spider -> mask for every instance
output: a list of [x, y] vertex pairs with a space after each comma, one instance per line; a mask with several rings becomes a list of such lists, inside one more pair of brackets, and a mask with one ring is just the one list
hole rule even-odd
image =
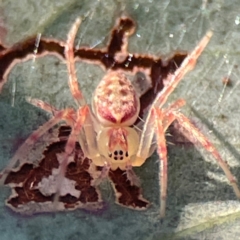
[[167, 191], [167, 151], [165, 133], [169, 126], [174, 121], [178, 121], [184, 130], [184, 134], [190, 139], [199, 144], [214, 156], [218, 165], [222, 168], [233, 188], [238, 198], [240, 198], [240, 192], [235, 179], [227, 165], [211, 142], [193, 125], [187, 117], [182, 114], [179, 110], [186, 102], [181, 98], [163, 109], [163, 107], [169, 96], [174, 90], [187, 72], [193, 69], [198, 58], [208, 43], [212, 35], [211, 31], [207, 32], [204, 37], [173, 74], [169, 74], [167, 78], [168, 83], [158, 95], [152, 104], [144, 121], [141, 131], [139, 130], [139, 126], [133, 126], [138, 117], [140, 107], [140, 103], [138, 94], [124, 73], [119, 70], [109, 70], [100, 82], [93, 95], [91, 107], [88, 105], [80, 89], [76, 76], [74, 54], [74, 41], [81, 22], [79, 17], [73, 25], [68, 34], [67, 42], [65, 44], [65, 53], [66, 61], [69, 77], [68, 81], [71, 93], [78, 106], [76, 110], [72, 108], [68, 108], [59, 110], [48, 104], [38, 99], [27, 99], [30, 103], [44, 110], [54, 114], [52, 118], [29, 136], [23, 144], [17, 151], [2, 174], [1, 183], [5, 183], [4, 182], [8, 173], [25, 155], [28, 151], [41, 136], [61, 121], [65, 121], [72, 129], [66, 144], [64, 153], [61, 159], [60, 170], [57, 177], [57, 183], [55, 198], [55, 203], [58, 200], [60, 189], [70, 157], [74, 150], [76, 141], [78, 140], [85, 156], [89, 158], [96, 166], [103, 167], [95, 183], [98, 184], [107, 176], [110, 169], [114, 170], [118, 168], [122, 170], [126, 170], [128, 179], [132, 184], [139, 185], [139, 180], [131, 168], [142, 166], [148, 158], [156, 150], [159, 156], [160, 168], [159, 174], [160, 192], [160, 216], [162, 219], [165, 215]]

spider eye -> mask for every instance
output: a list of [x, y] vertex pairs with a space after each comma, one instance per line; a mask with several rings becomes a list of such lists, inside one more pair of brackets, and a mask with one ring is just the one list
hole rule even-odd
[[[112, 159], [117, 160], [124, 160], [123, 153], [124, 153], [123, 150], [115, 150], [113, 154], [114, 154], [114, 158]], [[126, 158], [128, 156], [128, 152], [126, 152], [125, 155]], [[112, 158], [112, 153], [108, 154], [109, 157], [111, 155]]]
[[[111, 159], [113, 155], [113, 159], [116, 160], [122, 160], [120, 161], [124, 160], [124, 156], [122, 155], [124, 155], [124, 151], [122, 150], [116, 150], [112, 153], [114, 154], [110, 153], [108, 155]], [[128, 153], [126, 150], [125, 157], [128, 157]]]

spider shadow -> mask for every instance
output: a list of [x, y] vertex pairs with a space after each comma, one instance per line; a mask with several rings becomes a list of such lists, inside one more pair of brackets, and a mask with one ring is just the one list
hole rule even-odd
[[[199, 208], [203, 211], [209, 211], [209, 207], [204, 209], [205, 204], [211, 204], [211, 202], [225, 202], [230, 200], [237, 201], [237, 199], [230, 184], [226, 181], [226, 177], [222, 169], [215, 164], [214, 159], [211, 154], [205, 151], [204, 153], [187, 140], [181, 144], [168, 145], [168, 188], [167, 203], [166, 216], [162, 222], [162, 229], [156, 233], [157, 239], [172, 239], [168, 237], [174, 235], [170, 234], [166, 234], [166, 232], [174, 232], [181, 222], [184, 217], [190, 217], [189, 212], [194, 214], [196, 207], [196, 216], [198, 213], [200, 218], [202, 217]], [[238, 160], [240, 156], [235, 147], [225, 140], [223, 135], [220, 133], [205, 119], [195, 110], [193, 110], [195, 115], [202, 120], [202, 121], [224, 145], [229, 152]], [[152, 182], [153, 186], [151, 190], [154, 194], [160, 196], [155, 192], [159, 192], [159, 185], [156, 181], [158, 174], [156, 163], [157, 155], [153, 155], [153, 159], [155, 159], [150, 167], [154, 172], [155, 177], [155, 182]], [[230, 169], [234, 176], [239, 180], [240, 172], [240, 167], [235, 167]], [[156, 208], [160, 206], [159, 200], [151, 194], [151, 198]], [[220, 208], [218, 212], [223, 211]], [[144, 185], [144, 190], [147, 189]], [[224, 179], [222, 181], [217, 179]]]
[[[202, 115], [193, 107], [191, 105], [191, 110], [202, 122], [203, 123], [209, 128], [207, 129], [211, 129], [212, 133], [217, 137], [229, 152], [233, 155], [235, 159], [240, 159], [240, 154], [233, 145], [226, 140], [226, 139], [213, 125]], [[237, 175], [240, 175], [240, 168], [237, 172]]]
[[9, 154], [13, 155], [14, 153], [25, 140], [28, 135], [35, 129], [36, 129], [48, 120], [48, 115], [41, 110], [36, 109], [36, 107], [32, 106], [26, 102], [24, 97], [20, 96], [16, 96], [15, 102], [14, 106], [11, 106], [11, 98], [5, 88], [0, 96], [0, 107], [1, 111], [0, 128], [1, 143], [2, 153], [4, 152], [4, 149], [8, 149], [8, 156], [3, 155], [3, 158], [7, 158], [0, 161], [6, 164], [9, 158], [10, 158]]

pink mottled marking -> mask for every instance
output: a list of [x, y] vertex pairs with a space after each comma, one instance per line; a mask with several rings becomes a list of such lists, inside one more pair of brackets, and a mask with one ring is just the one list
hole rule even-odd
[[109, 71], [106, 75], [102, 80], [96, 89], [93, 98], [93, 106], [95, 113], [101, 122], [105, 124], [106, 123], [111, 125], [115, 124], [124, 125], [124, 124], [129, 125], [135, 121], [135, 117], [138, 115], [140, 107], [139, 101], [139, 97], [138, 97], [136, 92], [131, 83], [123, 73], [119, 71]]
[[120, 145], [124, 151], [127, 151], [128, 149], [128, 145], [127, 138], [128, 134], [127, 130], [126, 130], [122, 128], [113, 128], [108, 131], [109, 139], [109, 150], [112, 151], [114, 150], [117, 145]]

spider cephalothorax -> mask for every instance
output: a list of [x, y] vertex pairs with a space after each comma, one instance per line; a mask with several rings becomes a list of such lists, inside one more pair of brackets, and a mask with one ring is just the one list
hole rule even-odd
[[107, 162], [111, 169], [115, 169], [118, 167], [125, 171], [127, 165], [132, 165], [132, 160], [135, 160], [138, 148], [139, 140], [139, 136], [135, 129], [128, 127], [108, 127], [106, 128], [102, 128], [97, 137], [98, 146], [99, 152], [105, 160], [102, 163]]

